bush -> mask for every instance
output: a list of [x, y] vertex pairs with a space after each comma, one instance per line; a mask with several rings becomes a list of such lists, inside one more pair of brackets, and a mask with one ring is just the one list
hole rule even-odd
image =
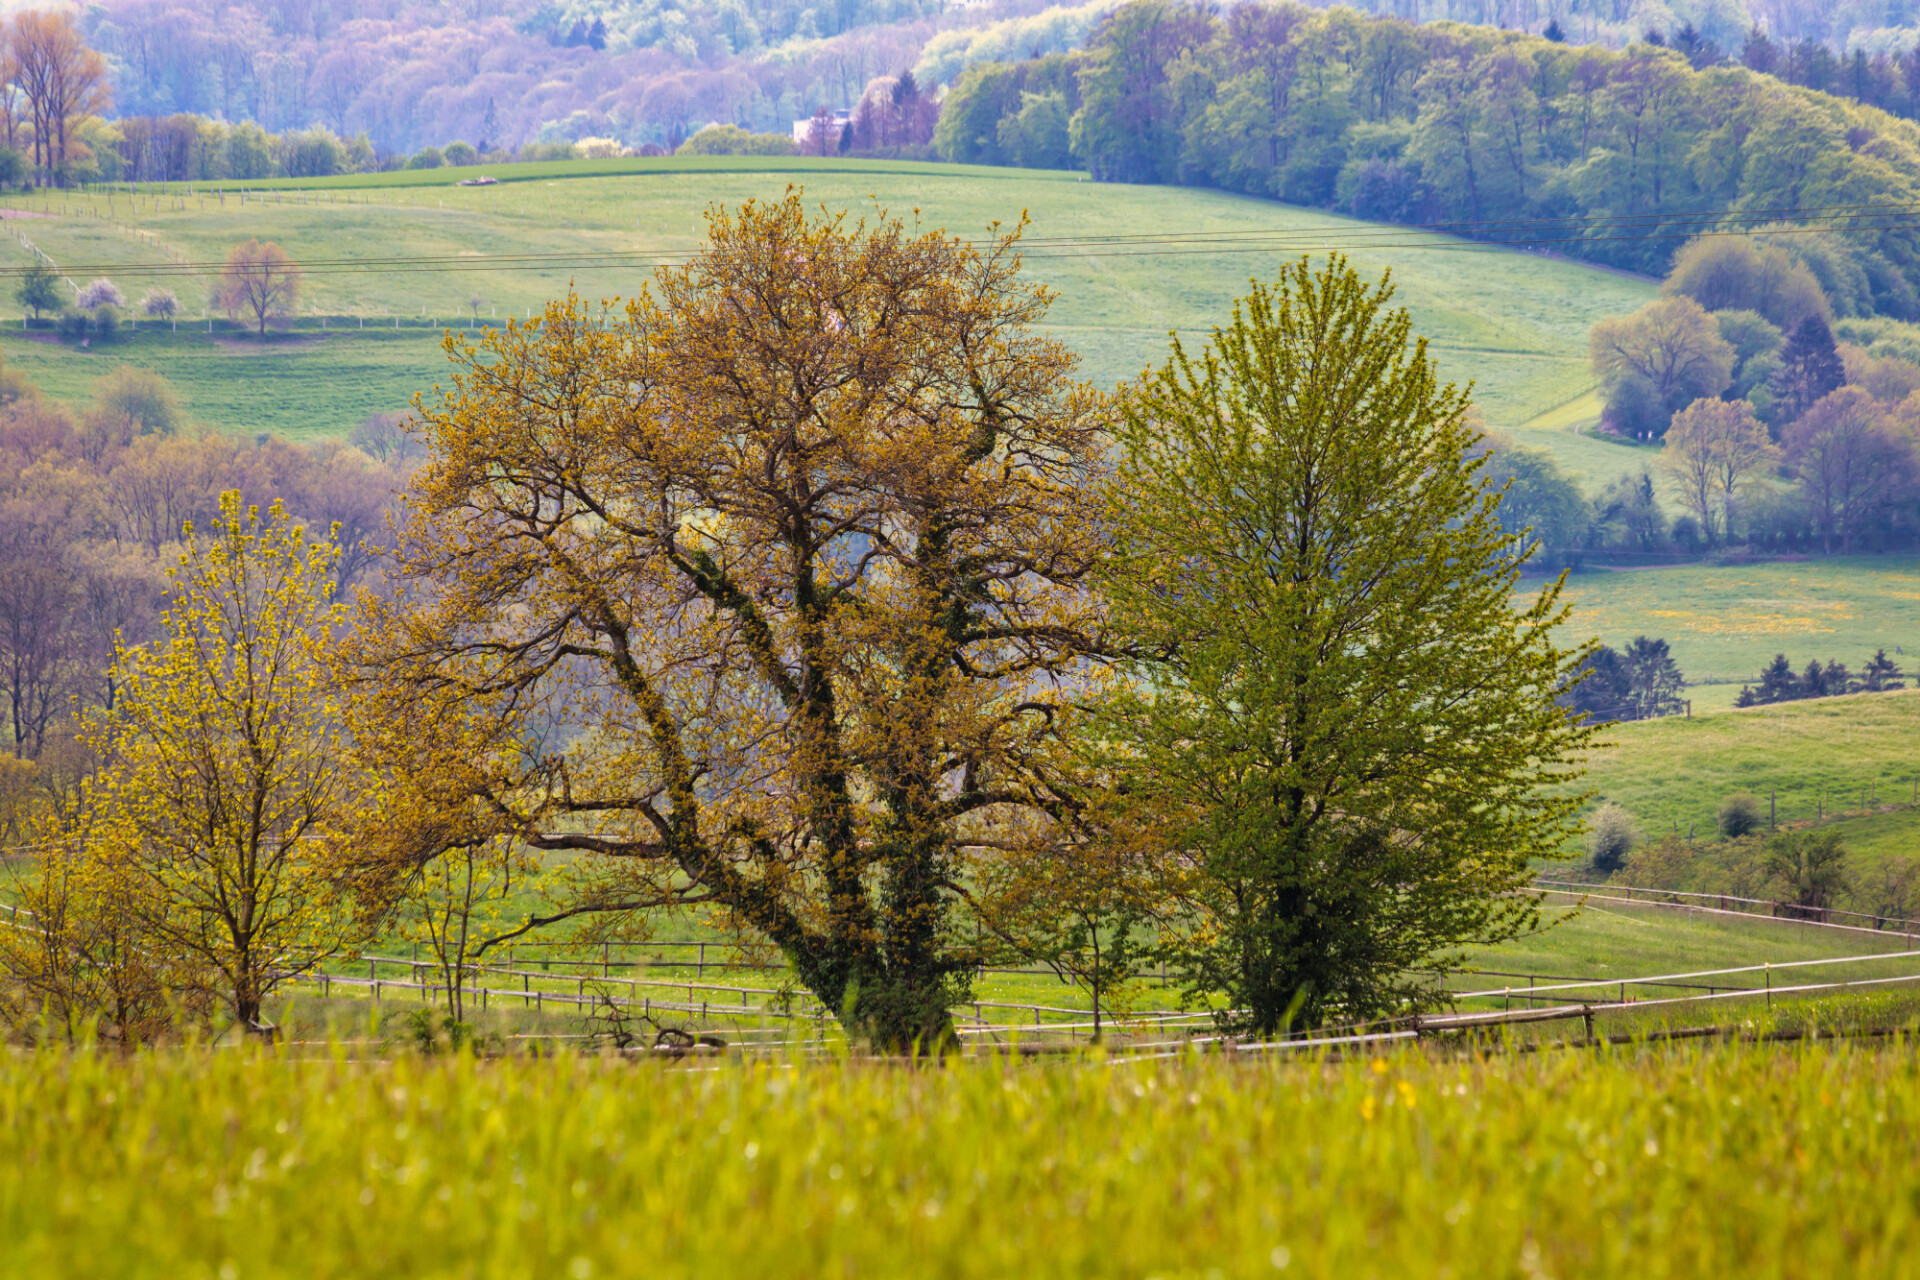
[[113, 305], [103, 304], [95, 308], [90, 318], [93, 333], [103, 340], [117, 338], [121, 323], [119, 312]]
[[92, 320], [85, 312], [70, 308], [62, 311], [56, 322], [56, 331], [61, 338], [77, 340], [86, 336]]
[[1629, 854], [1640, 838], [1640, 832], [1630, 812], [1615, 802], [1608, 801], [1599, 808], [1588, 823], [1588, 845], [1590, 862], [1595, 872], [1610, 875], [1625, 865]]
[[82, 311], [95, 312], [102, 306], [123, 307], [126, 301], [118, 288], [108, 279], [98, 278], [86, 285], [79, 293], [77, 303]]
[[443, 159], [446, 165], [466, 167], [476, 164], [481, 160], [478, 151], [471, 145], [463, 141], [457, 141], [448, 145], [443, 152]]
[[413, 155], [406, 164], [406, 168], [411, 170], [422, 169], [434, 169], [444, 166], [444, 154], [436, 147], [427, 147]]
[[141, 306], [143, 313], [150, 318], [163, 319], [170, 319], [177, 315], [179, 308], [178, 300], [173, 291], [163, 288], [154, 288], [148, 290], [142, 299]]
[[1722, 836], [1732, 839], [1742, 837], [1756, 830], [1761, 825], [1761, 814], [1757, 800], [1750, 795], [1738, 794], [1726, 798], [1720, 806], [1718, 813], [1718, 828]]

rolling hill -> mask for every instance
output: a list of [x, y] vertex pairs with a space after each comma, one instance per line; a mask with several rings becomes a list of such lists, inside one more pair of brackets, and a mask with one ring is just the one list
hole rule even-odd
[[[1163, 357], [1169, 329], [1191, 336], [1226, 318], [1232, 299], [1293, 255], [1339, 247], [1365, 272], [1388, 271], [1448, 378], [1471, 383], [1489, 423], [1551, 448], [1571, 473], [1605, 480], [1642, 461], [1638, 451], [1574, 433], [1551, 415], [1589, 390], [1585, 337], [1593, 320], [1633, 309], [1653, 295], [1653, 282], [1533, 254], [1454, 242], [1407, 248], [1405, 231], [1217, 192], [1090, 183], [1073, 173], [911, 163], [702, 158], [490, 167], [498, 185], [465, 187], [403, 175], [324, 179], [249, 192], [143, 188], [11, 199], [0, 264], [23, 267], [37, 246], [79, 283], [103, 273], [133, 299], [155, 282], [177, 290], [187, 318], [165, 331], [143, 324], [123, 340], [87, 352], [14, 327], [0, 332], [0, 354], [60, 399], [83, 400], [93, 377], [120, 362], [158, 369], [175, 381], [192, 415], [224, 431], [340, 436], [370, 411], [401, 409], [443, 369], [438, 337], [457, 318], [523, 316], [573, 283], [587, 296], [630, 295], [646, 281], [654, 262], [687, 254], [699, 242], [704, 207], [780, 195], [793, 182], [831, 208], [861, 211], [877, 204], [967, 237], [1028, 217], [1028, 272], [1059, 293], [1050, 327], [1082, 353], [1086, 378], [1109, 387]], [[309, 272], [296, 330], [262, 343], [201, 319], [217, 268], [154, 280], [152, 264], [217, 264], [233, 244], [252, 236], [279, 241], [299, 260], [342, 264]]]

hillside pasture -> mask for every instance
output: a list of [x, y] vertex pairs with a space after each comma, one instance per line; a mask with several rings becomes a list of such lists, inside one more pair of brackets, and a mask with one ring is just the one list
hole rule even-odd
[[1856, 556], [1721, 566], [1699, 564], [1647, 569], [1585, 571], [1569, 578], [1563, 598], [1573, 609], [1566, 631], [1622, 647], [1639, 634], [1665, 638], [1690, 687], [1695, 713], [1731, 707], [1742, 683], [1752, 683], [1776, 653], [1785, 652], [1797, 671], [1812, 659], [1841, 661], [1855, 672], [1882, 646], [1909, 674], [1920, 674], [1920, 556]]
[[[22, 235], [79, 281], [106, 273], [133, 299], [154, 282], [175, 289], [189, 318], [201, 319], [226, 250], [247, 237], [279, 240], [299, 260], [340, 265], [309, 270], [298, 329], [354, 326], [325, 344], [325, 360], [289, 360], [273, 369], [280, 400], [315, 405], [302, 433], [343, 435], [362, 403], [395, 410], [440, 374], [440, 354], [428, 341], [360, 359], [343, 349], [360, 341], [358, 324], [451, 324], [479, 298], [481, 319], [523, 317], [572, 285], [590, 299], [634, 294], [659, 262], [682, 259], [701, 243], [704, 208], [778, 197], [794, 182], [828, 207], [859, 215], [879, 206], [973, 239], [1027, 216], [1027, 275], [1057, 292], [1049, 327], [1082, 354], [1086, 378], [1111, 387], [1164, 358], [1170, 329], [1194, 340], [1226, 317], [1251, 276], [1270, 280], [1284, 260], [1338, 247], [1368, 274], [1392, 269], [1399, 294], [1449, 379], [1471, 383], [1489, 423], [1555, 449], [1573, 469], [1602, 481], [1637, 463], [1634, 451], [1557, 428], [1531, 431], [1524, 424], [1589, 390], [1585, 332], [1595, 319], [1631, 310], [1653, 295], [1653, 282], [1525, 252], [1496, 249], [1216, 192], [1090, 183], [1071, 173], [907, 164], [701, 158], [501, 167], [498, 185], [468, 189], [404, 174], [332, 179], [275, 190], [52, 193], [8, 200], [18, 212], [46, 215], [9, 220], [0, 265], [23, 267], [31, 256]], [[225, 366], [193, 348], [213, 341], [182, 320], [172, 348], [113, 347], [169, 373], [192, 411], [222, 431], [276, 430], [248, 403], [215, 387]], [[25, 351], [16, 328], [0, 348], [63, 399], [81, 394], [101, 355], [63, 346]], [[185, 273], [158, 280], [143, 266], [185, 263]], [[330, 385], [377, 371], [350, 393]], [[406, 271], [407, 261], [428, 258], [433, 271]], [[1140, 236], [1180, 236], [1167, 243], [1138, 243]]]

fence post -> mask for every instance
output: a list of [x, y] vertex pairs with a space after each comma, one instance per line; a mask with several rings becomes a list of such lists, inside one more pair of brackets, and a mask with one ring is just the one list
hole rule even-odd
[[1770, 1011], [1771, 1005], [1771, 967], [1770, 962], [1765, 962], [1766, 1000], [1766, 1006]]

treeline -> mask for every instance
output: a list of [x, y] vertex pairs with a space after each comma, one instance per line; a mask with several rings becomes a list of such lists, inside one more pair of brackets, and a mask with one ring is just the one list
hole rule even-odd
[[[1635, 271], [1662, 272], [1698, 214], [1747, 205], [1770, 208], [1912, 203], [1920, 173], [1920, 130], [1880, 112], [1794, 87], [1734, 64], [1697, 68], [1673, 48], [1641, 43], [1619, 52], [1497, 29], [1430, 25], [1284, 3], [1243, 5], [1219, 14], [1166, 0], [1137, 0], [1100, 23], [1083, 51], [1017, 64], [970, 68], [948, 96], [935, 146], [950, 161], [1082, 165], [1098, 180], [1214, 186], [1392, 223], [1450, 222], [1480, 238], [1523, 240], [1539, 232], [1515, 222], [1572, 219], [1553, 233], [1556, 250]], [[1874, 310], [1896, 316], [1920, 315], [1920, 240], [1898, 219], [1848, 235], [1844, 249], [1868, 281]]]
[[1823, 666], [1818, 660], [1810, 660], [1803, 672], [1796, 674], [1785, 655], [1778, 653], [1753, 685], [1744, 685], [1736, 701], [1736, 706], [1745, 707], [1866, 692], [1885, 692], [1903, 689], [1905, 685], [1901, 668], [1882, 648], [1875, 653], [1857, 676], [1849, 672], [1845, 664], [1830, 660]]
[[929, 0], [853, 0], [826, 6], [788, 2], [695, 4], [664, 0], [594, 5], [491, 0], [456, 13], [433, 0], [299, 4], [214, 0], [119, 0], [84, 8], [78, 21], [89, 42], [110, 60], [115, 100], [124, 115], [163, 118], [186, 115], [253, 124], [273, 135], [327, 132], [345, 140], [365, 135], [376, 154], [406, 156], [462, 138], [481, 150], [568, 146], [585, 139], [612, 139], [619, 147], [672, 149], [704, 124], [732, 124], [752, 132], [785, 132], [820, 106], [851, 109], [874, 78], [912, 67], [928, 38], [941, 28], [991, 21], [1002, 7], [969, 8], [944, 17]]
[[[406, 439], [390, 417], [373, 419], [354, 434], [362, 448], [325, 444], [309, 448], [272, 438], [249, 441], [194, 431], [168, 383], [157, 375], [122, 366], [99, 381], [92, 404], [75, 415], [46, 399], [16, 373], [0, 370], [0, 654], [9, 755], [39, 762], [35, 794], [63, 794], [85, 771], [84, 751], [75, 741], [75, 711], [112, 704], [115, 644], [140, 645], [153, 633], [166, 593], [166, 569], [176, 561], [183, 527], [206, 527], [229, 490], [260, 506], [279, 499], [317, 534], [338, 525], [337, 585], [355, 583], [369, 563], [361, 542], [382, 527], [387, 506], [404, 481]], [[28, 802], [28, 771], [14, 768], [0, 793], [0, 843], [12, 842]]]
[[1662, 462], [1687, 513], [1687, 541], [1708, 547], [1743, 541], [1756, 549], [1843, 552], [1911, 545], [1920, 538], [1920, 328], [1886, 318], [1841, 320], [1842, 333], [1857, 341], [1837, 341], [1829, 319], [1868, 310], [1873, 300], [1872, 281], [1840, 236], [1818, 233], [1774, 237], [1720, 236], [1690, 241], [1677, 256], [1659, 299], [1631, 315], [1602, 321], [1590, 333], [1591, 358], [1604, 403], [1603, 428], [1635, 440], [1663, 440]]

